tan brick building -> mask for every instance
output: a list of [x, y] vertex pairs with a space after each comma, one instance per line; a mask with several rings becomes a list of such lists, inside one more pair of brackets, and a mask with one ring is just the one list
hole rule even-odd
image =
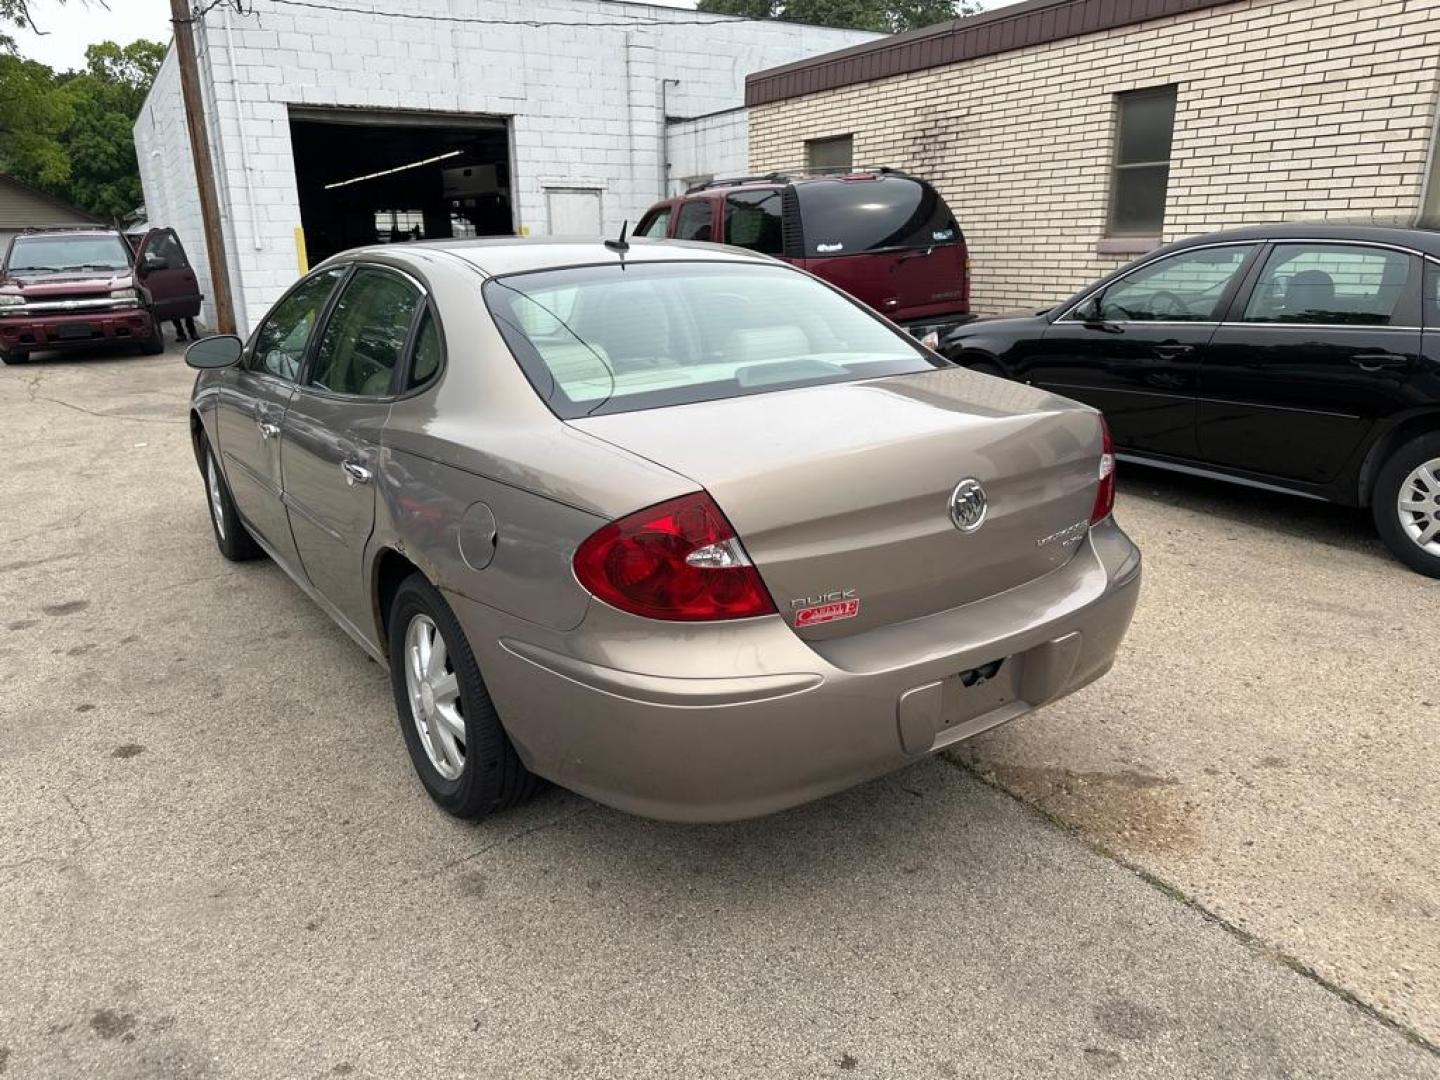
[[1032, 0], [993, 12], [758, 73], [747, 80], [750, 164], [753, 171], [796, 170], [846, 157], [856, 165], [910, 169], [938, 184], [971, 242], [975, 310], [985, 312], [1047, 305], [1158, 243], [1229, 226], [1284, 220], [1397, 218], [1440, 208], [1440, 180], [1432, 180], [1440, 61], [1440, 0]]

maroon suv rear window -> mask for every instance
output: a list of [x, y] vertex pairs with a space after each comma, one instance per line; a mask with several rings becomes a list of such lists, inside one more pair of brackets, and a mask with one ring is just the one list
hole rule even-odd
[[836, 179], [796, 184], [807, 257], [823, 257], [899, 248], [923, 248], [938, 244], [959, 243], [963, 239], [956, 220], [941, 196], [927, 183], [908, 177], [891, 175], [862, 179]]

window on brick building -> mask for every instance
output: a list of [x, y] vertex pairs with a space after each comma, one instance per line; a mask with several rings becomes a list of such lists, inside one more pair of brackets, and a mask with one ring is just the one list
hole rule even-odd
[[1172, 85], [1116, 94], [1118, 121], [1110, 201], [1109, 236], [1159, 236], [1163, 229], [1176, 104], [1176, 87]]
[[842, 172], [850, 170], [853, 166], [853, 139], [851, 134], [837, 137], [809, 140], [805, 144], [807, 169], [812, 172]]

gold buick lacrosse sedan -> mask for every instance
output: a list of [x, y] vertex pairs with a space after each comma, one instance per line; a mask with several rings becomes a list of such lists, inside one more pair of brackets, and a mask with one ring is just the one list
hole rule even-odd
[[617, 241], [449, 241], [357, 249], [332, 258], [296, 283], [248, 338], [212, 337], [192, 346], [191, 432], [219, 549], [232, 560], [268, 555], [391, 675], [400, 724], [421, 783], [442, 809], [478, 818], [522, 800], [542, 777], [627, 812], [667, 819], [707, 822], [767, 814], [891, 771], [1080, 688], [1108, 671], [1137, 601], [1141, 556], [1113, 519], [1114, 453], [1099, 413], [1065, 398], [952, 366], [869, 309], [800, 270], [740, 249], [624, 239]]

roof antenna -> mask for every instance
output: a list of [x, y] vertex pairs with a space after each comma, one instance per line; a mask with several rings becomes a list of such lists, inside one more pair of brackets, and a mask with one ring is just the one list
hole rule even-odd
[[623, 254], [628, 251], [630, 246], [626, 238], [628, 226], [628, 219], [623, 222], [618, 240], [604, 240], [604, 246], [608, 249]]

